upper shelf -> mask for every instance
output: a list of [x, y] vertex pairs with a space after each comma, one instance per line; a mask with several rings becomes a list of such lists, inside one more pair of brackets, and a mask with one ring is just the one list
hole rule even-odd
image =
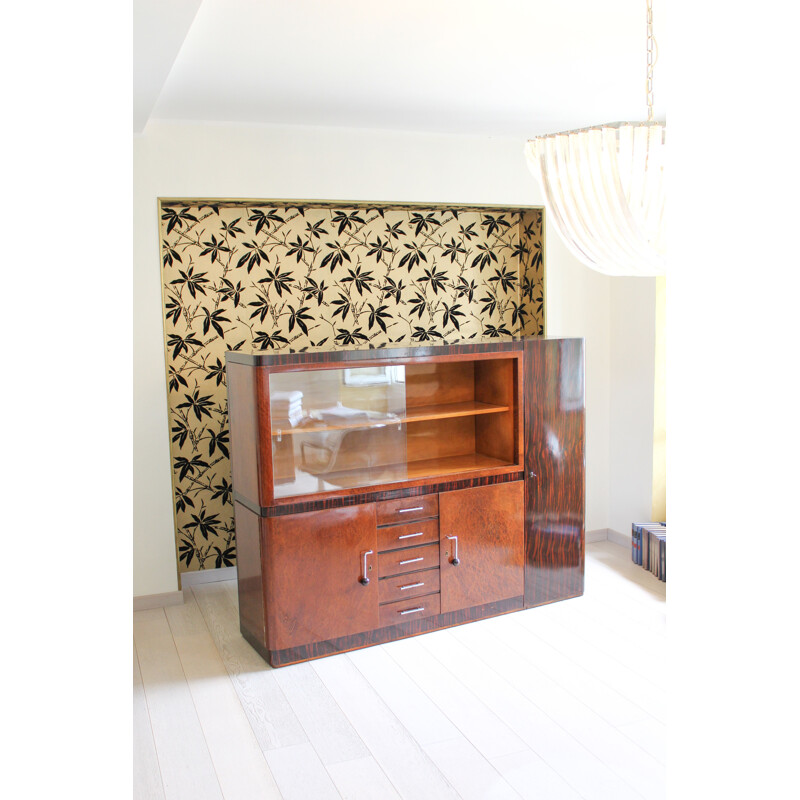
[[343, 422], [334, 424], [308, 418], [296, 427], [276, 428], [272, 431], [272, 437], [339, 430], [360, 429], [432, 420], [506, 412], [511, 408], [506, 405], [497, 405], [472, 401], [457, 403], [421, 406], [407, 409], [403, 414], [389, 415], [370, 420], [359, 419], [350, 423]]

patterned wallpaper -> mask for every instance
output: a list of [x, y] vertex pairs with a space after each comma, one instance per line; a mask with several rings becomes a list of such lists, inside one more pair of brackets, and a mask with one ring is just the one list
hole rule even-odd
[[266, 202], [164, 201], [160, 203], [160, 231], [171, 453], [179, 572], [231, 566], [236, 563], [224, 364], [226, 350], [328, 348], [357, 344], [367, 348], [414, 341], [449, 342], [480, 336], [541, 335], [544, 331], [542, 210], [536, 209], [427, 208], [403, 206], [277, 205]]

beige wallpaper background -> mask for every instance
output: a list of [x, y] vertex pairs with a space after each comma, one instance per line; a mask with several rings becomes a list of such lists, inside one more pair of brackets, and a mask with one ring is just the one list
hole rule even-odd
[[224, 366], [226, 350], [245, 349], [297, 350], [306, 347], [334, 348], [355, 344], [368, 348], [422, 341], [450, 342], [484, 336], [544, 335], [544, 250], [541, 209], [335, 205], [315, 202], [299, 206], [266, 201], [161, 200], [159, 206], [164, 319], [176, 540], [180, 572], [231, 566], [236, 563]]

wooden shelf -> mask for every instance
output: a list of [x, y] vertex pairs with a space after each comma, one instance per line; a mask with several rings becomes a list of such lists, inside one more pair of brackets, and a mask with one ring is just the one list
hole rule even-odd
[[316, 476], [328, 482], [336, 484], [340, 482], [350, 485], [371, 485], [377, 483], [391, 483], [401, 481], [410, 481], [428, 477], [439, 477], [468, 471], [512, 467], [518, 465], [478, 453], [421, 460], [381, 466], [326, 473], [321, 473]]
[[317, 425], [313, 423], [290, 428], [272, 430], [272, 436], [297, 435], [338, 430], [361, 429], [416, 422], [505, 412], [509, 410], [509, 405], [497, 405], [472, 401], [457, 403], [421, 406], [407, 409], [404, 414], [399, 414], [394, 417], [369, 420], [360, 419], [351, 423], [329, 424], [319, 421]]

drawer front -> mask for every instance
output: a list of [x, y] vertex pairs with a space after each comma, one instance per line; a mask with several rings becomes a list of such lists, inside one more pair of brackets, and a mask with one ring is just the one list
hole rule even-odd
[[414, 573], [409, 575], [400, 575], [379, 580], [378, 589], [379, 602], [384, 603], [407, 599], [439, 591], [440, 585], [440, 572], [437, 568]]
[[413, 520], [438, 516], [438, 494], [427, 495], [376, 502], [377, 525], [400, 524]]
[[438, 519], [427, 520], [386, 527], [378, 529], [378, 551], [384, 551], [436, 542], [439, 540], [439, 532]]
[[379, 578], [396, 575], [419, 570], [428, 569], [439, 566], [439, 546], [435, 543], [417, 547], [383, 553], [378, 554], [378, 572]]
[[398, 624], [416, 619], [438, 615], [440, 611], [440, 594], [431, 594], [431, 595], [390, 603], [380, 606], [380, 625], [384, 626]]

